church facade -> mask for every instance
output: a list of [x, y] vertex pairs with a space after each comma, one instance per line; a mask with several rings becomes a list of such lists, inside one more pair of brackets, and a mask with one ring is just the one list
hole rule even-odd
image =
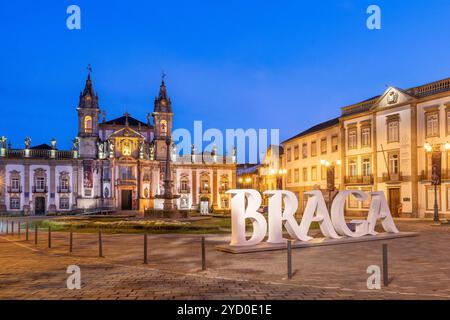
[[7, 142], [7, 137], [1, 137], [0, 160], [0, 211], [12, 214], [39, 215], [59, 213], [128, 210], [143, 212], [152, 209], [162, 209], [164, 200], [157, 197], [164, 193], [164, 177], [166, 165], [170, 162], [171, 193], [178, 195], [174, 201], [175, 207], [180, 210], [197, 210], [204, 212], [215, 210], [229, 210], [230, 198], [226, 191], [236, 187], [236, 166], [234, 157], [221, 156], [211, 153], [206, 162], [203, 154], [196, 154], [194, 145], [190, 155], [178, 155], [172, 139], [173, 112], [172, 103], [168, 95], [166, 86], [163, 79], [158, 95], [155, 99], [152, 114], [148, 113], [146, 123], [136, 119], [126, 113], [121, 117], [110, 120], [106, 120], [106, 113], [100, 111], [98, 96], [94, 91], [93, 82], [89, 73], [84, 89], [80, 94], [77, 110], [78, 120], [78, 135], [73, 141], [72, 150], [58, 150], [56, 140], [52, 140], [50, 145], [44, 144], [32, 147], [30, 138], [26, 137], [24, 148], [13, 148]]

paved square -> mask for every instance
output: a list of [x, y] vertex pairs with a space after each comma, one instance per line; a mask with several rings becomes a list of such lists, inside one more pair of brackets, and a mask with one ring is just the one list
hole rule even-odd
[[[390, 286], [379, 290], [368, 290], [366, 284], [368, 275], [365, 271], [369, 265], [381, 265], [381, 241], [321, 247], [294, 249], [293, 254], [294, 279], [286, 280], [286, 251], [263, 252], [235, 255], [214, 250], [216, 245], [226, 243], [228, 237], [220, 235], [207, 236], [207, 271], [201, 271], [201, 258], [200, 235], [149, 235], [149, 265], [143, 265], [143, 236], [103, 234], [103, 249], [105, 258], [98, 258], [98, 236], [94, 234], [74, 234], [74, 250], [71, 255], [68, 251], [68, 233], [52, 233], [52, 249], [47, 249], [47, 234], [43, 231], [39, 232], [38, 245], [34, 245], [34, 234], [30, 232], [30, 241], [25, 241], [23, 231], [20, 240], [17, 235], [0, 235], [0, 299], [7, 299], [450, 299], [450, 257], [447, 252], [450, 241], [450, 226], [431, 226], [431, 222], [403, 221], [397, 223], [400, 230], [419, 232], [419, 237], [390, 240], [386, 241], [389, 245], [389, 260]], [[66, 267], [72, 264], [81, 267], [82, 290], [67, 290], [66, 285]]]

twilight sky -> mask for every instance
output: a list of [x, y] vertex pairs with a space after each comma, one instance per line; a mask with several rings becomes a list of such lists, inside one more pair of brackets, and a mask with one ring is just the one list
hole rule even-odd
[[[281, 141], [313, 125], [339, 115], [341, 107], [383, 93], [386, 84], [406, 88], [450, 77], [450, 0], [388, 1], [371, 0], [287, 1], [236, 0], [218, 1], [141, 1], [43, 0], [38, 1], [0, 1], [0, 71], [1, 118], [0, 133], [12, 141], [13, 147], [23, 147], [23, 140], [27, 134], [32, 138], [32, 144], [48, 143], [52, 137], [57, 137], [59, 148], [68, 148], [77, 131], [76, 105], [87, 74], [86, 66], [92, 63], [94, 85], [99, 94], [101, 108], [106, 110], [108, 119], [120, 116], [127, 110], [133, 116], [143, 121], [153, 108], [153, 100], [158, 91], [162, 68], [168, 76], [166, 81], [175, 113], [175, 127], [192, 129], [194, 120], [203, 120], [203, 128], [279, 128]], [[366, 9], [371, 4], [380, 5], [382, 12], [382, 29], [373, 31], [366, 28]], [[81, 7], [81, 30], [68, 30], [66, 26], [66, 9], [71, 3]]]

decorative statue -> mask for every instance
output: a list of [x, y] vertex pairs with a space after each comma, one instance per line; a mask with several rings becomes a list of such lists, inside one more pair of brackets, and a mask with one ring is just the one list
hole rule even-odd
[[98, 141], [97, 144], [98, 148], [98, 152], [101, 153], [105, 152], [104, 151], [104, 142]]
[[149, 151], [150, 155], [148, 156], [150, 156], [150, 160], [154, 160], [155, 147], [153, 142], [152, 144], [151, 142], [150, 147], [150, 151], [149, 149], [150, 153]]
[[112, 141], [108, 141], [109, 147], [109, 155], [111, 158], [114, 157], [114, 142]]
[[78, 151], [79, 142], [78, 138], [76, 138], [72, 140], [72, 147], [73, 151]]
[[3, 149], [7, 148], [6, 147], [6, 142], [7, 138], [4, 136], [2, 136], [1, 139], [1, 144]]
[[25, 149], [29, 149], [30, 147], [31, 142], [31, 138], [27, 137], [25, 139]]
[[196, 145], [192, 144], [191, 149], [191, 154], [194, 155], [195, 155], [195, 146]]
[[53, 150], [56, 150], [56, 142], [57, 142], [55, 138], [54, 137], [51, 141], [51, 145]]
[[141, 141], [139, 145], [139, 156], [142, 160], [144, 157], [144, 148], [145, 146], [144, 141]]
[[232, 150], [232, 156], [235, 157], [236, 155], [236, 147], [233, 147]]

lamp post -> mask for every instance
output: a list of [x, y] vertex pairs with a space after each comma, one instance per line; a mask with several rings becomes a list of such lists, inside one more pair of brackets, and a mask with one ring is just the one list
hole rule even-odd
[[[432, 168], [431, 183], [434, 187], [434, 202], [433, 219], [435, 224], [440, 224], [439, 217], [439, 213], [438, 200], [437, 189], [441, 182], [441, 154], [440, 150], [433, 151], [435, 150], [427, 141], [424, 146], [425, 153], [431, 153]], [[445, 149], [448, 150], [450, 149], [450, 143], [445, 143]]]
[[321, 165], [326, 167], [327, 176], [327, 180], [328, 202], [327, 206], [329, 211], [331, 210], [332, 196], [332, 194], [335, 190], [335, 165], [340, 165], [341, 161], [340, 160], [336, 160], [336, 164], [333, 164], [333, 162], [326, 160], [321, 159], [320, 162]]

